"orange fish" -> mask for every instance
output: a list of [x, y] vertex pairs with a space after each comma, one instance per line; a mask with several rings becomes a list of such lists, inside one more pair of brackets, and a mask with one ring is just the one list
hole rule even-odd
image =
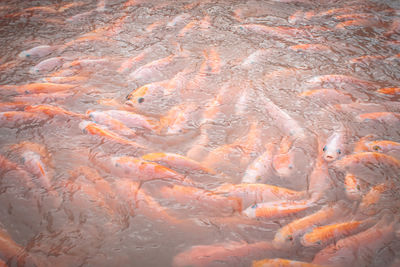
[[376, 91], [382, 94], [389, 95], [400, 95], [400, 88], [396, 88], [393, 87], [389, 88], [382, 88]]
[[296, 148], [292, 147], [293, 143], [291, 138], [286, 136], [286, 137], [282, 138], [281, 143], [279, 149], [275, 155], [273, 157], [272, 162], [272, 166], [274, 170], [279, 176], [286, 177], [290, 177], [295, 171], [295, 166], [294, 162], [295, 158], [295, 149]]
[[71, 84], [67, 84], [47, 83], [30, 83], [32, 84], [21, 85], [16, 87], [17, 92], [25, 94], [50, 93], [62, 91], [68, 91], [77, 87], [77, 85]]
[[111, 173], [120, 177], [129, 178], [133, 180], [142, 181], [152, 180], [157, 179], [173, 179], [183, 181], [186, 179], [183, 175], [157, 163], [153, 162], [146, 161], [140, 158], [125, 156], [120, 157], [115, 156], [102, 161], [101, 157], [96, 159], [106, 171]]
[[328, 105], [352, 103], [353, 101], [353, 97], [349, 94], [345, 92], [339, 90], [333, 89], [315, 89], [308, 91], [302, 92], [302, 93], [298, 95], [302, 97], [306, 97], [309, 99], [313, 102], [315, 102], [319, 104]]
[[299, 219], [293, 221], [279, 229], [275, 235], [274, 240], [274, 244], [278, 247], [282, 248], [294, 243], [298, 237], [302, 235], [308, 230], [313, 227], [317, 225], [322, 225], [339, 216], [349, 211], [344, 202], [338, 202], [337, 204], [330, 206], [326, 206], [314, 213]]
[[291, 47], [289, 48], [295, 51], [307, 51], [314, 52], [329, 51], [331, 50], [330, 47], [327, 46], [322, 44], [301, 44], [297, 45], [289, 46]]
[[26, 106], [30, 104], [31, 103], [19, 101], [17, 102], [4, 102], [0, 103], [0, 112], [9, 111], [20, 111], [24, 109], [25, 107]]
[[382, 153], [387, 154], [396, 158], [400, 160], [400, 143], [388, 140], [376, 140], [374, 141], [368, 141], [365, 143], [366, 151], [369, 151]]
[[144, 60], [149, 53], [149, 51], [145, 50], [139, 54], [132, 57], [128, 58], [122, 62], [120, 66], [117, 70], [118, 73], [123, 73], [130, 69], [136, 64]]
[[350, 173], [347, 173], [345, 177], [344, 183], [345, 191], [347, 198], [351, 200], [357, 200], [361, 199], [363, 191], [364, 186], [365, 188], [365, 183], [354, 175]]
[[43, 82], [44, 81], [48, 83], [58, 83], [65, 84], [63, 83], [72, 84], [80, 84], [85, 82], [90, 78], [87, 76], [81, 76], [76, 75], [72, 76], [66, 76], [68, 77], [60, 76], [59, 77], [55, 76], [43, 78]]
[[31, 94], [23, 95], [19, 95], [14, 97], [13, 100], [17, 102], [29, 102], [30, 104], [49, 103], [54, 103], [55, 101], [64, 100], [68, 98], [72, 97], [77, 93], [70, 91], [60, 91], [62, 92], [46, 93]]
[[337, 84], [351, 84], [364, 87], [367, 88], [373, 88], [377, 85], [375, 83], [370, 81], [364, 80], [348, 75], [334, 75], [330, 74], [332, 75], [324, 75], [316, 76], [312, 78], [311, 78], [306, 82], [313, 84], [322, 84], [326, 83]]
[[250, 243], [244, 242], [227, 242], [223, 243], [219, 243], [211, 245], [205, 245], [193, 246], [173, 257], [172, 267], [197, 266], [212, 266], [216, 263], [220, 263], [222, 262], [229, 266], [243, 266], [243, 262], [244, 258], [248, 258], [259, 257], [267, 251], [274, 250], [273, 246], [269, 243], [265, 242]]
[[160, 191], [162, 196], [166, 199], [176, 201], [185, 205], [195, 206], [199, 207], [203, 210], [215, 212], [219, 215], [222, 213], [227, 213], [231, 214], [236, 211], [240, 212], [242, 210], [242, 206], [241, 199], [234, 197], [227, 197], [205, 190], [194, 187], [175, 185], [172, 187], [163, 187]]
[[152, 153], [142, 156], [143, 160], [149, 161], [158, 162], [162, 164], [165, 164], [172, 168], [184, 169], [202, 171], [208, 173], [214, 174], [215, 172], [212, 170], [202, 165], [198, 162], [182, 155], [170, 153]]
[[115, 119], [104, 112], [100, 111], [92, 111], [90, 110], [86, 112], [87, 116], [96, 123], [106, 126], [109, 129], [119, 134], [126, 136], [134, 137], [136, 136], [136, 132], [117, 119]]
[[247, 167], [244, 175], [242, 179], [242, 183], [265, 183], [269, 179], [271, 175], [273, 175], [272, 161], [275, 151], [275, 144], [271, 143], [266, 145], [266, 151], [258, 157]]
[[309, 200], [296, 202], [292, 201], [282, 200], [284, 201], [279, 201], [259, 203], [252, 205], [242, 212], [242, 213], [251, 218], [264, 218], [269, 219], [286, 217], [297, 213], [305, 210], [313, 206], [313, 202]]
[[175, 106], [170, 109], [166, 115], [160, 118], [160, 131], [168, 135], [179, 134], [186, 133], [189, 129], [195, 127], [190, 124], [193, 120], [193, 116], [199, 108], [198, 106], [193, 103], [183, 103], [185, 104]]
[[118, 196], [124, 204], [128, 204], [131, 210], [131, 214], [141, 214], [149, 218], [153, 221], [160, 221], [163, 225], [166, 222], [172, 225], [178, 225], [183, 226], [183, 221], [172, 216], [168, 210], [160, 205], [155, 199], [148, 195], [139, 188], [139, 183], [128, 179], [119, 179], [115, 181], [115, 186]]
[[360, 19], [355, 19], [349, 20], [342, 22], [338, 23], [335, 27], [337, 29], [345, 29], [349, 27], [361, 26], [362, 27], [369, 27], [378, 25], [381, 23], [377, 20], [369, 19], [358, 18]]
[[364, 214], [370, 216], [374, 215], [380, 211], [382, 209], [379, 207], [377, 207], [377, 205], [382, 198], [384, 193], [389, 191], [389, 187], [387, 185], [383, 184], [379, 184], [374, 186], [373, 186], [368, 193], [364, 195], [359, 206], [359, 209], [363, 215]]
[[25, 257], [27, 253], [25, 249], [20, 245], [15, 242], [12, 238], [6, 231], [5, 229], [0, 229], [0, 252], [1, 250], [2, 259], [6, 260], [6, 261], [11, 263], [14, 259], [19, 263], [17, 264], [23, 266], [25, 263], [24, 257]]
[[120, 121], [130, 128], [142, 128], [151, 130], [155, 131], [159, 129], [159, 124], [156, 120], [136, 113], [124, 110], [107, 110], [102, 112]]
[[277, 258], [274, 259], [265, 259], [257, 261], [253, 261], [252, 266], [253, 267], [302, 267], [324, 267], [321, 265], [304, 262], [292, 260]]
[[144, 81], [148, 83], [157, 80], [162, 79], [164, 76], [163, 72], [173, 64], [176, 57], [175, 55], [168, 55], [170, 56], [153, 61], [142, 66], [137, 69], [130, 74], [129, 73], [129, 78], [130, 80], [139, 81]]
[[57, 106], [47, 105], [41, 104], [43, 105], [32, 105], [25, 107], [25, 111], [35, 113], [42, 113], [51, 117], [54, 116], [59, 115], [73, 117], [82, 119], [86, 119], [85, 115], [69, 111]]
[[291, 37], [299, 36], [303, 36], [305, 35], [305, 31], [301, 29], [297, 28], [291, 27], [278, 26], [274, 27], [258, 24], [243, 24], [238, 26], [240, 30], [246, 30], [254, 32], [259, 34], [263, 34], [270, 35], [278, 37], [284, 37], [293, 36]]
[[47, 116], [43, 116], [42, 114], [28, 112], [22, 111], [6, 111], [4, 112], [0, 112], [0, 127], [14, 128], [23, 125], [33, 124], [41, 122], [47, 119]]
[[372, 224], [371, 222], [367, 223], [362, 221], [348, 221], [350, 222], [345, 222], [328, 225], [323, 226], [314, 228], [311, 232], [307, 233], [302, 237], [301, 242], [303, 246], [310, 247], [316, 247], [325, 246], [330, 243], [335, 242], [342, 238], [356, 233], [361, 231]]
[[145, 149], [145, 147], [133, 141], [124, 138], [106, 129], [95, 123], [94, 123], [87, 121], [83, 121], [79, 124], [79, 128], [83, 131], [92, 135], [95, 135], [104, 139], [122, 144], [129, 145], [135, 148], [138, 148]]
[[323, 264], [337, 266], [368, 266], [371, 264], [371, 260], [376, 256], [378, 252], [387, 247], [395, 238], [395, 222], [391, 216], [384, 216], [384, 218], [374, 226], [365, 231], [349, 237], [342, 239], [318, 252], [315, 256], [312, 263], [317, 264]]
[[393, 125], [394, 124], [398, 124], [400, 121], [400, 113], [388, 112], [376, 112], [372, 113], [366, 113], [358, 115], [356, 118], [359, 122], [378, 121], [378, 122], [385, 123]]
[[398, 174], [400, 173], [400, 161], [393, 157], [388, 155], [374, 152], [363, 152], [359, 153], [348, 155], [339, 160], [335, 161], [333, 165], [343, 171], [346, 171], [354, 174], [368, 182], [374, 184], [387, 180], [398, 178]]

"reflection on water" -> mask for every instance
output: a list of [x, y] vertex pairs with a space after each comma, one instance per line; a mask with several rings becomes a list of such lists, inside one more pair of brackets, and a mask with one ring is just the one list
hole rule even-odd
[[376, 266], [397, 266], [399, 261], [398, 223], [400, 156], [399, 50], [400, 26], [400, 5], [395, 1], [310, 1], [306, 0], [242, 1], [148, 1], [144, 0], [94, 1], [10, 1], [1, 2], [0, 115], [0, 213], [0, 264], [11, 266], [272, 266]]

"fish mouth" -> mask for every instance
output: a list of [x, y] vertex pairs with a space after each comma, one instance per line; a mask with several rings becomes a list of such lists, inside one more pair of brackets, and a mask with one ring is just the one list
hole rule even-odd
[[336, 157], [332, 155], [325, 155], [324, 157], [325, 161], [330, 162], [334, 161], [335, 159], [336, 161]]

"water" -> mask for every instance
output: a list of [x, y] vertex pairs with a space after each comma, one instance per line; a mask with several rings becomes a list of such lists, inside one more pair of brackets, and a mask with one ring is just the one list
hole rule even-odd
[[[276, 232], [289, 223], [341, 202], [344, 212], [314, 226], [371, 219], [371, 225], [343, 235], [358, 234], [378, 223], [377, 230], [397, 221], [398, 207], [397, 191], [400, 155], [398, 143], [386, 150], [383, 145], [360, 148], [360, 144], [382, 140], [400, 142], [399, 63], [399, 4], [395, 1], [261, 1], [103, 1], [75, 2], [59, 1], [1, 1], [0, 57], [1, 111], [21, 111], [23, 118], [0, 123], [0, 149], [3, 156], [0, 187], [1, 227], [21, 248], [7, 253], [7, 241], [0, 246], [0, 257], [10, 265], [93, 266], [171, 266], [177, 255], [195, 246], [208, 246], [215, 253], [222, 247], [233, 248], [212, 262], [202, 262], [206, 266], [250, 266], [253, 259], [276, 258], [312, 262], [324, 246], [308, 247], [301, 244], [301, 235], [282, 247], [273, 242]], [[249, 218], [223, 198], [227, 193], [218, 191], [219, 186], [241, 183], [253, 161], [267, 150], [271, 154], [267, 169], [257, 181], [299, 192], [289, 203], [311, 202], [306, 209], [288, 214], [262, 218]], [[208, 172], [168, 165], [188, 180], [159, 179], [138, 183], [139, 176], [145, 179], [152, 175], [125, 175], [113, 162], [112, 157], [139, 157], [152, 152], [166, 152], [187, 156], [214, 171]], [[356, 236], [360, 249], [353, 260], [347, 255], [344, 262], [330, 262], [344, 266], [380, 266], [398, 261], [398, 242], [395, 236], [396, 223], [385, 238], [383, 233], [369, 240]], [[121, 126], [89, 116], [90, 111], [122, 110], [134, 112], [149, 120], [153, 128], [131, 127], [136, 134], [121, 133]], [[83, 120], [108, 125], [108, 130], [123, 137], [100, 137], [81, 125]], [[210, 202], [206, 192], [182, 196], [176, 185], [185, 186], [189, 185], [216, 193], [222, 202]], [[394, 158], [370, 158], [358, 165], [346, 156], [363, 151], [381, 152]], [[60, 107], [65, 110], [49, 116], [31, 107], [40, 104]], [[334, 160], [322, 158], [324, 145], [333, 145], [333, 151], [340, 149]], [[68, 85], [64, 88], [33, 88], [25, 85], [45, 82]], [[355, 174], [358, 185], [353, 195], [345, 177], [349, 173]], [[380, 192], [380, 199], [365, 209], [366, 195]], [[393, 112], [385, 117], [363, 119], [362, 113]], [[41, 45], [47, 45], [38, 56], [27, 50]], [[381, 88], [398, 88], [393, 94], [378, 93]], [[340, 137], [337, 144], [326, 143], [335, 132]], [[255, 204], [247, 199], [243, 204], [243, 211]], [[280, 197], [270, 196], [263, 201], [277, 201]], [[29, 110], [34, 118], [25, 118]], [[309, 93], [321, 88], [330, 90]], [[137, 148], [133, 141], [146, 148]]]

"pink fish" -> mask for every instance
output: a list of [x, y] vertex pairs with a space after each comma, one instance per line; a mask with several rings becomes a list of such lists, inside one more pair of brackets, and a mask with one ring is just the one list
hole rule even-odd
[[63, 57], [54, 57], [42, 61], [33, 67], [30, 71], [31, 74], [42, 74], [47, 73], [53, 71], [62, 66], [65, 61], [65, 58]]
[[18, 56], [23, 59], [30, 59], [41, 58], [46, 56], [50, 54], [58, 48], [57, 46], [41, 45], [40, 45], [27, 50], [25, 50], [19, 53]]
[[242, 179], [242, 183], [263, 183], [267, 181], [273, 173], [272, 161], [275, 151], [275, 144], [269, 143], [266, 147], [266, 151], [258, 157], [248, 166]]
[[330, 162], [335, 160], [341, 157], [346, 154], [347, 150], [346, 144], [347, 144], [348, 135], [346, 130], [342, 127], [338, 130], [334, 131], [334, 132], [327, 140], [324, 147], [323, 148], [323, 157], [326, 161]]

